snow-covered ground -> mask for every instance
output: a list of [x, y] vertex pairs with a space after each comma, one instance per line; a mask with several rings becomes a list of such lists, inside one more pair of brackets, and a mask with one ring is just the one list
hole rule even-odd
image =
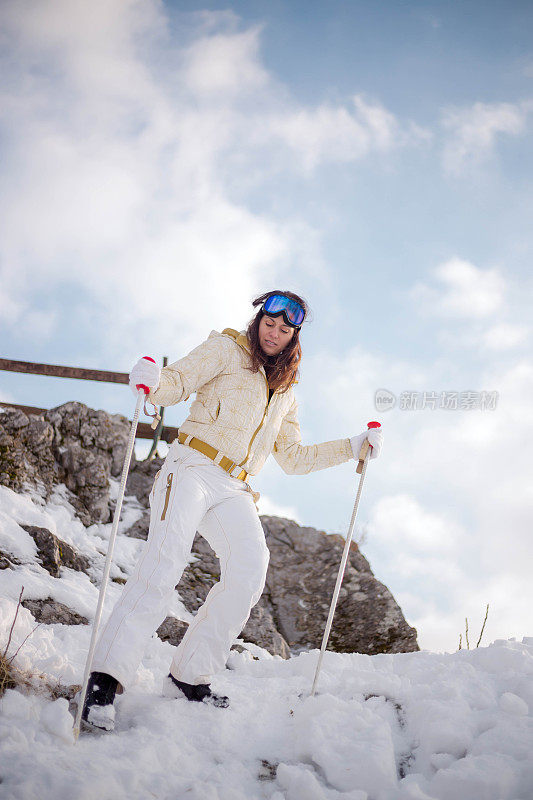
[[[50, 700], [45, 694], [8, 690], [0, 701], [0, 798], [8, 800], [135, 799], [182, 800], [421, 800], [530, 800], [533, 796], [533, 639], [496, 641], [486, 647], [449, 653], [427, 652], [374, 656], [326, 653], [316, 696], [309, 696], [318, 650], [285, 661], [247, 643], [245, 652], [231, 654], [228, 669], [213, 682], [213, 688], [231, 697], [229, 710], [162, 697], [161, 684], [171, 660], [172, 647], [154, 636], [149, 642], [134, 686], [117, 699], [117, 729], [112, 735], [82, 735], [75, 745], [67, 699]], [[22, 584], [29, 599], [52, 597], [91, 619], [96, 608], [97, 588], [86, 575], [62, 567], [60, 578], [52, 578], [37, 562], [34, 542], [18, 523], [44, 526], [96, 561], [95, 578], [101, 570], [111, 525], [82, 526], [60, 489], [46, 506], [34, 495], [20, 495], [0, 486], [0, 549], [16, 556], [24, 564], [0, 572], [0, 649], [5, 646]], [[14, 663], [40, 680], [80, 683], [90, 636], [90, 626], [39, 625], [22, 647]], [[112, 576], [129, 575], [143, 541], [118, 536]], [[27, 609], [20, 608], [8, 657], [35, 627], [35, 621]], [[135, 498], [126, 498], [122, 529], [141, 513]], [[122, 589], [110, 582], [104, 617]], [[172, 613], [190, 620], [177, 597]]]

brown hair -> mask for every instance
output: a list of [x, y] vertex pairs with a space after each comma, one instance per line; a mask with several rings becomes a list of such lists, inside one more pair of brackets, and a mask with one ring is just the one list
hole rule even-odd
[[[249, 369], [256, 373], [263, 365], [268, 380], [269, 386], [272, 391], [286, 392], [296, 380], [299, 374], [298, 368], [302, 357], [302, 351], [299, 337], [300, 329], [296, 328], [291, 339], [285, 349], [275, 356], [268, 356], [262, 349], [259, 342], [259, 325], [264, 313], [261, 308], [250, 321], [246, 331], [251, 351], [251, 365]], [[306, 320], [309, 312], [309, 306], [303, 298], [289, 291], [273, 290], [260, 295], [252, 301], [254, 307], [262, 304], [272, 294], [277, 293], [285, 295], [295, 300], [302, 305], [306, 313]]]

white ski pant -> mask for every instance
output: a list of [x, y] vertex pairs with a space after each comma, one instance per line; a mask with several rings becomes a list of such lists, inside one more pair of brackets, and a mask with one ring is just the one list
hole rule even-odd
[[148, 537], [139, 559], [97, 640], [92, 669], [112, 675], [126, 688], [131, 685], [149, 639], [166, 617], [175, 588], [189, 560], [195, 531], [204, 536], [219, 558], [221, 571], [220, 582], [213, 586], [176, 650], [169, 670], [176, 679], [190, 684], [209, 683], [212, 675], [224, 669], [231, 645], [244, 627], [252, 608], [259, 600], [265, 584], [269, 553], [251, 491], [244, 482], [229, 475], [206, 456], [176, 441], [172, 445], [150, 493], [151, 516]]

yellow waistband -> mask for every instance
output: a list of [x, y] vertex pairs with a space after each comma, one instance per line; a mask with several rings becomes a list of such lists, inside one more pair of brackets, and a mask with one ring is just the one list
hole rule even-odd
[[238, 465], [227, 457], [222, 455], [213, 447], [195, 437], [179, 432], [177, 437], [180, 444], [188, 446], [196, 450], [205, 455], [212, 460], [233, 477], [237, 478], [243, 481], [248, 477], [248, 473]]

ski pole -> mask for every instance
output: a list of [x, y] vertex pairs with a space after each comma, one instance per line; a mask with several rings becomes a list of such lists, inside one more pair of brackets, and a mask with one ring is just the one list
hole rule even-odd
[[122, 472], [121, 481], [108, 548], [97, 607], [93, 624], [91, 640], [86, 662], [81, 692], [73, 728], [74, 742], [78, 740], [80, 731], [81, 717], [86, 696], [88, 681], [91, 669], [97, 634], [103, 607], [111, 565], [115, 539], [117, 533], [130, 463], [136, 436], [139, 415], [145, 394], [149, 393], [149, 387], [139, 384], [136, 389], [139, 389]]
[[[324, 634], [311, 692], [311, 696], [314, 696], [322, 661], [327, 645], [338, 598], [344, 574], [348, 556], [357, 512], [360, 497], [369, 457], [372, 447], [365, 438], [359, 454], [356, 472], [361, 475], [355, 501], [349, 528], [338, 574]], [[372, 421], [367, 424], [368, 429], [381, 427], [380, 422]]]

